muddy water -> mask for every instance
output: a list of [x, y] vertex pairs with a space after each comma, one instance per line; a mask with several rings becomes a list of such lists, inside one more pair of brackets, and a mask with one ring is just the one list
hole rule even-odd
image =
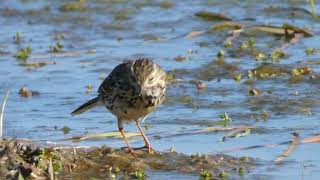
[[[319, 134], [319, 95], [319, 54], [306, 56], [305, 48], [319, 48], [319, 38], [316, 34], [320, 27], [319, 20], [313, 20], [308, 12], [290, 9], [286, 7], [295, 7], [310, 10], [309, 4], [303, 1], [261, 2], [249, 1], [245, 2], [231, 1], [173, 1], [129, 1], [131, 2], [94, 0], [78, 4], [76, 9], [71, 11], [63, 9], [64, 1], [21, 0], [21, 1], [0, 1], [0, 89], [1, 97], [9, 90], [11, 91], [5, 113], [4, 137], [28, 138], [72, 145], [87, 145], [98, 146], [104, 144], [115, 147], [123, 147], [123, 142], [120, 138], [87, 140], [79, 142], [63, 141], [59, 140], [77, 135], [115, 131], [117, 126], [114, 116], [101, 107], [77, 117], [71, 117], [70, 112], [83, 102], [93, 97], [103, 77], [107, 76], [110, 71], [125, 58], [145, 56], [152, 58], [166, 70], [172, 72], [179, 81], [168, 88], [166, 102], [155, 112], [149, 115], [146, 122], [152, 126], [147, 132], [155, 149], [166, 151], [172, 147], [175, 151], [189, 154], [196, 153], [215, 153], [231, 148], [278, 143], [291, 140], [291, 133], [298, 131], [302, 138]], [[300, 146], [280, 164], [274, 163], [275, 158], [286, 149], [286, 145], [273, 148], [264, 148], [240, 151], [231, 151], [229, 155], [254, 157], [261, 161], [261, 166], [243, 176], [247, 178], [280, 179], [318, 179], [320, 175], [320, 144], [305, 144]], [[223, 43], [228, 36], [228, 31], [209, 32], [193, 38], [186, 38], [187, 34], [193, 31], [204, 31], [222, 21], [208, 21], [194, 15], [197, 11], [221, 12], [239, 23], [249, 25], [268, 25], [280, 26], [285, 22], [301, 27], [306, 27], [315, 32], [314, 37], [304, 38], [284, 49], [289, 58], [272, 61], [268, 56], [274, 49], [288, 42], [282, 38], [268, 34], [243, 34], [235, 40], [232, 48], [224, 48]], [[190, 132], [208, 127], [219, 127], [220, 117], [225, 111], [232, 119], [228, 126], [247, 125], [255, 128], [248, 136], [220, 141], [225, 132], [216, 132], [204, 134], [182, 135], [177, 134]], [[275, 67], [282, 67], [284, 71], [272, 78], [248, 80], [247, 71], [255, 68], [264, 63], [271, 63]], [[257, 61], [252, 53], [245, 51], [238, 52], [242, 42], [247, 41], [254, 36], [256, 48], [267, 55], [266, 61]], [[307, 66], [312, 69], [312, 73], [304, 76], [298, 81], [290, 81], [292, 69]], [[153, 179], [165, 177], [195, 178], [194, 174], [190, 175], [178, 175], [168, 172], [158, 172], [149, 175]], [[25, 62], [14, 57], [18, 50], [28, 46], [32, 47], [32, 52]], [[18, 92], [24, 86], [40, 94], [30, 97], [21, 97]], [[202, 80], [206, 85], [205, 90], [199, 91], [189, 80]], [[216, 53], [223, 48], [225, 52], [224, 64], [218, 63]], [[55, 53], [50, 52], [50, 46], [55, 46], [58, 41], [63, 45], [61, 52]], [[248, 91], [253, 88], [259, 89], [262, 93], [257, 96], [250, 96]], [[141, 138], [131, 138], [132, 145], [137, 146], [143, 145]], [[233, 79], [233, 75], [242, 73], [242, 78], [239, 83]], [[127, 131], [137, 131], [134, 125], [127, 124]], [[65, 135], [61, 129], [66, 126], [72, 129]], [[88, 93], [86, 88], [90, 83], [93, 87], [93, 91]], [[18, 43], [14, 38], [17, 32], [21, 34]], [[184, 61], [176, 61], [178, 55], [183, 57]], [[264, 121], [261, 114], [268, 114]], [[281, 8], [272, 9], [270, 5]], [[40, 68], [39, 61], [45, 65]]]

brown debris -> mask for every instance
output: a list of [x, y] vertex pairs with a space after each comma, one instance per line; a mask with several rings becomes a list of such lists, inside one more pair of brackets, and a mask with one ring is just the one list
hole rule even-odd
[[254, 88], [253, 88], [249, 90], [249, 95], [252, 96], [257, 96], [261, 94], [261, 90]]
[[38, 91], [31, 91], [26, 87], [22, 87], [19, 91], [20, 96], [23, 97], [27, 97], [36, 96], [40, 94]]

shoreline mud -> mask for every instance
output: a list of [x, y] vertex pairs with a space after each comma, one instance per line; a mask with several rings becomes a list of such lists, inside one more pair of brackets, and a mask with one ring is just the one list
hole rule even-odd
[[131, 155], [126, 153], [125, 149], [115, 149], [107, 146], [93, 147], [49, 146], [45, 144], [40, 144], [31, 140], [19, 139], [2, 139], [0, 142], [0, 175], [6, 179], [86, 179], [90, 178], [97, 179], [148, 179], [148, 173], [163, 171], [171, 171], [175, 173], [190, 174], [197, 176], [201, 179], [223, 179], [229, 176], [242, 176], [246, 171], [250, 171], [254, 166], [252, 159], [245, 157], [237, 158], [222, 154], [208, 155], [188, 155], [172, 151], [168, 152], [156, 152], [149, 154], [144, 150], [135, 150], [137, 157]]

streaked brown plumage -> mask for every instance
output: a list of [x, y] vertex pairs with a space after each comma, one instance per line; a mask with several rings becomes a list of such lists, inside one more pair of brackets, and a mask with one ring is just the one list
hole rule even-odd
[[162, 102], [164, 98], [166, 87], [166, 74], [160, 66], [156, 64], [151, 60], [146, 58], [142, 58], [140, 59], [126, 61], [114, 68], [114, 69], [99, 87], [97, 97], [85, 103], [71, 113], [73, 115], [80, 114], [93, 107], [99, 104], [105, 105], [107, 109], [117, 117], [119, 130], [123, 137], [128, 147], [130, 153], [133, 153], [133, 150], [129, 144], [124, 133], [123, 124], [125, 121], [129, 122], [134, 121], [139, 129], [144, 139], [147, 148], [150, 153], [152, 149], [148, 140], [141, 128], [140, 121], [149, 113], [155, 110]]

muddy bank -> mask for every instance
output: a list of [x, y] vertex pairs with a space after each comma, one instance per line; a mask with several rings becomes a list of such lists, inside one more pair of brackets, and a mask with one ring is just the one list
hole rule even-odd
[[144, 179], [148, 178], [148, 173], [152, 172], [167, 171], [172, 171], [176, 173], [187, 174], [193, 174], [203, 179], [211, 179], [241, 176], [252, 168], [254, 164], [251, 159], [246, 157], [236, 158], [222, 154], [210, 155], [189, 155], [178, 153], [173, 151], [167, 152], [156, 152], [150, 155], [143, 150], [136, 150], [137, 158], [130, 155], [123, 149], [116, 149], [105, 146], [97, 147], [68, 147], [48, 146], [27, 140], [4, 139], [0, 141], [0, 175], [6, 179], [18, 179], [22, 177], [29, 179], [64, 179], [68, 178], [79, 179], [95, 178], [99, 179], [112, 178], [137, 179]]

